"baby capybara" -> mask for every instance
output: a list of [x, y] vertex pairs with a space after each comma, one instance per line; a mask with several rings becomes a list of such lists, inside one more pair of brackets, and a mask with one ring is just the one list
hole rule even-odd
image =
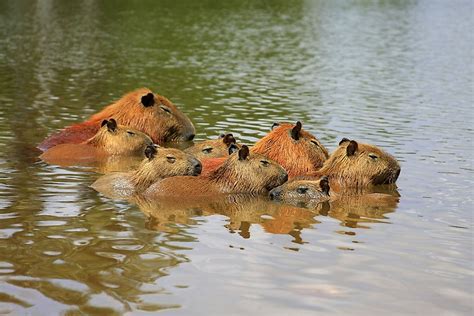
[[196, 143], [191, 147], [185, 149], [185, 153], [186, 152], [193, 154], [196, 158], [200, 159], [225, 157], [239, 149], [239, 144], [238, 146], [236, 140], [232, 134], [221, 134], [218, 139], [208, 140], [203, 141]]
[[68, 127], [46, 138], [42, 143], [38, 145], [38, 148], [44, 151], [54, 146], [65, 143], [81, 143], [92, 137], [96, 134], [102, 121], [107, 119], [114, 118], [124, 125], [142, 132], [150, 136], [155, 143], [160, 144], [171, 141], [192, 140], [195, 134], [195, 129], [189, 118], [184, 114], [171, 102], [166, 98], [153, 92], [146, 88], [141, 88], [125, 95], [120, 99], [114, 103], [106, 107], [98, 113], [93, 115], [86, 121]]
[[175, 177], [172, 179], [165, 179], [154, 184], [146, 190], [145, 195], [149, 198], [163, 197], [184, 199], [205, 196], [209, 197], [216, 196], [220, 194], [234, 194], [238, 193], [253, 194], [259, 194], [266, 193], [273, 188], [282, 184], [287, 181], [288, 176], [285, 170], [281, 166], [259, 154], [254, 153], [250, 154], [248, 146], [243, 145], [239, 151], [229, 156], [221, 166], [206, 177]]

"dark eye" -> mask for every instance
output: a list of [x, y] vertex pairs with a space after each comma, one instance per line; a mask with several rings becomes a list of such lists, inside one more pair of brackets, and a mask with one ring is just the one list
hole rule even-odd
[[131, 136], [134, 136], [136, 134], [134, 132], [128, 131], [127, 130], [127, 134]]
[[311, 144], [312, 143], [317, 146], [319, 146], [318, 142], [314, 140], [311, 140]]
[[298, 187], [296, 191], [297, 191], [297, 193], [301, 194], [305, 194], [308, 190], [308, 188], [306, 187]]
[[171, 114], [171, 110], [168, 108], [164, 106], [160, 106], [161, 109], [166, 112]]
[[267, 167], [269, 164], [269, 162], [265, 160], [262, 160], [260, 161], [263, 166]]
[[378, 156], [372, 153], [368, 154], [368, 155], [371, 159], [375, 160], [379, 157]]
[[176, 160], [176, 158], [172, 156], [167, 156], [167, 161], [170, 163], [174, 163]]
[[212, 147], [209, 147], [205, 148], [201, 151], [204, 153], [208, 154], [212, 152], [213, 148]]

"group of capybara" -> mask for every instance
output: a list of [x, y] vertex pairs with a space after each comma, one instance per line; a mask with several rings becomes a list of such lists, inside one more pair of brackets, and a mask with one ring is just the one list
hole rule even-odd
[[185, 203], [189, 201], [209, 201], [220, 197], [234, 195], [262, 195], [289, 203], [317, 203], [321, 201], [340, 200], [348, 195], [361, 194], [367, 189], [384, 184], [394, 184], [400, 173], [400, 166], [395, 158], [376, 146], [344, 138], [339, 143], [338, 147], [331, 154], [315, 136], [303, 129], [301, 122], [291, 123], [274, 123], [268, 134], [251, 146], [240, 144], [231, 133], [221, 135], [215, 139], [198, 142], [183, 150], [163, 147], [173, 142], [192, 141], [196, 132], [191, 120], [170, 101], [145, 87], [129, 93], [83, 122], [68, 127], [46, 138], [38, 147], [44, 153], [39, 157], [47, 162], [54, 163], [66, 161], [71, 164], [87, 161], [98, 161], [107, 157], [139, 155], [143, 157], [141, 163], [130, 171], [104, 174], [91, 187], [108, 196], [129, 199], [156, 201], [170, 200], [176, 203]]

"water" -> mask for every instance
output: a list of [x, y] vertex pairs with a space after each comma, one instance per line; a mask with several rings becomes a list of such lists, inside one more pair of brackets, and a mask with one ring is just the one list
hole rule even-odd
[[[473, 4], [469, 1], [355, 1], [351, 2], [283, 1], [197, 1], [29, 1], [3, 0], [0, 5], [0, 314], [152, 314], [164, 310], [166, 315], [249, 315], [380, 314], [403, 314], [470, 315], [473, 311], [473, 168], [472, 164], [473, 84]], [[300, 121], [331, 150], [343, 136], [377, 144], [396, 156], [403, 168], [398, 182], [400, 203], [365, 212], [363, 207], [328, 213], [324, 210], [271, 208], [245, 203], [237, 210], [225, 207], [209, 210], [151, 209], [105, 198], [88, 187], [98, 176], [92, 168], [51, 166], [39, 161], [34, 146], [54, 130], [81, 120], [127, 92], [144, 85], [168, 97], [193, 119], [201, 140], [227, 130], [248, 145], [265, 135], [274, 121]]]

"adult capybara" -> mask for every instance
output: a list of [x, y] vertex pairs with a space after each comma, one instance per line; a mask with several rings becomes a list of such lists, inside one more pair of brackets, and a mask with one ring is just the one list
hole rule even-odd
[[[287, 172], [290, 179], [299, 176], [305, 175], [316, 171], [321, 168], [324, 162], [329, 156], [327, 149], [321, 144], [317, 138], [308, 132], [303, 130], [301, 122], [295, 124], [285, 123], [277, 123], [273, 124], [272, 131], [260, 140], [251, 148], [251, 152], [261, 154], [270, 159], [280, 164]], [[223, 159], [206, 159], [202, 161], [203, 165], [203, 169], [202, 176], [205, 176], [220, 166], [223, 162]]]
[[188, 140], [192, 140], [195, 134], [195, 129], [189, 118], [184, 114], [172, 103], [166, 98], [153, 92], [146, 88], [141, 88], [125, 95], [120, 99], [114, 103], [106, 107], [98, 113], [91, 116], [87, 121], [67, 127], [59, 132], [52, 135], [45, 139], [42, 143], [38, 145], [38, 148], [44, 151], [54, 146], [65, 143], [80, 143], [92, 137], [98, 130], [102, 121], [107, 119], [114, 118], [124, 125], [145, 133], [150, 136], [155, 143], [160, 144], [171, 141]]
[[225, 157], [230, 154], [238, 150], [239, 146], [236, 141], [236, 140], [232, 134], [221, 134], [218, 139], [201, 141], [186, 149], [185, 148], [185, 152], [191, 153], [197, 158], [201, 160], [207, 158], [214, 158]]
[[293, 204], [299, 205], [303, 203], [313, 202], [317, 201], [317, 202], [329, 200], [330, 196], [330, 189], [328, 177], [323, 177], [319, 179], [295, 179], [271, 190], [269, 194], [270, 198], [274, 200], [289, 202]]
[[359, 143], [354, 140], [343, 138], [336, 149], [326, 161], [321, 169], [311, 174], [316, 177], [327, 176], [332, 189], [338, 190], [342, 187], [347, 188], [361, 188], [383, 184], [394, 184], [398, 178], [401, 169], [399, 164], [395, 158], [381, 149], [374, 145]]
[[145, 195], [151, 198], [159, 197], [178, 198], [182, 199], [207, 196], [210, 197], [222, 194], [235, 194], [239, 193], [252, 194], [257, 194], [266, 193], [273, 188], [282, 184], [287, 181], [288, 176], [285, 170], [281, 166], [261, 155], [252, 153], [251, 155], [248, 147], [244, 145], [239, 151], [229, 156], [223, 165], [206, 177], [176, 177], [169, 181], [171, 179], [165, 179], [154, 184], [146, 190]]
[[114, 119], [102, 121], [101, 127], [93, 137], [79, 144], [61, 144], [53, 147], [44, 152], [39, 158], [47, 162], [62, 165], [69, 165], [75, 163], [85, 163], [97, 161], [109, 156], [120, 155], [134, 155], [142, 153], [148, 145], [154, 144], [150, 137], [145, 134], [122, 125], [118, 125]]
[[179, 176], [196, 176], [200, 174], [201, 170], [201, 163], [193, 156], [178, 149], [170, 148], [163, 148], [152, 145], [145, 148], [145, 154], [146, 158], [142, 161], [137, 170], [129, 172], [121, 172], [104, 175], [94, 182], [91, 187], [109, 197], [123, 199], [142, 192], [155, 182], [165, 178]]

